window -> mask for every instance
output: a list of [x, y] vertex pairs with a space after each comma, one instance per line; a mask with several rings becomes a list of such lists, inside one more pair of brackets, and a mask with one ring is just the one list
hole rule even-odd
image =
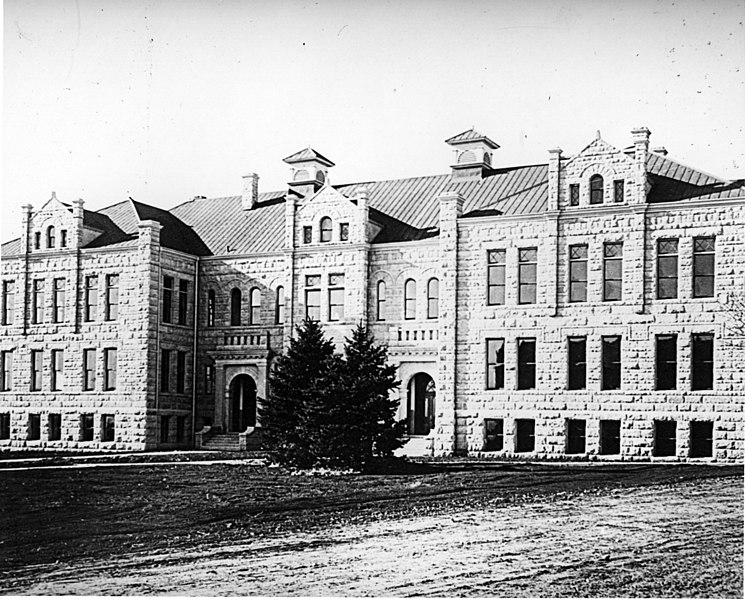
[[603, 204], [604, 182], [602, 176], [598, 175], [595, 175], [590, 178], [590, 204]]
[[656, 390], [665, 390], [676, 389], [677, 377], [677, 335], [656, 335]]
[[177, 351], [176, 378], [176, 393], [184, 393], [185, 391], [186, 360], [186, 352], [182, 351]]
[[80, 418], [80, 441], [93, 441], [94, 437], [94, 415], [89, 413], [90, 414], [82, 414]]
[[55, 230], [54, 226], [49, 226], [47, 229], [47, 238], [46, 240], [47, 244], [47, 248], [54, 248], [56, 240], [55, 235]]
[[600, 420], [599, 425], [599, 453], [602, 455], [615, 455], [620, 454], [620, 420]]
[[505, 340], [499, 338], [497, 339], [486, 339], [487, 351], [487, 366], [486, 389], [503, 389], [504, 385], [505, 353], [504, 354]]
[[61, 390], [64, 380], [64, 352], [60, 349], [55, 349], [51, 351], [51, 391], [57, 391]]
[[42, 388], [43, 362], [43, 350], [31, 350], [31, 372], [30, 391], [40, 391]]
[[517, 389], [533, 389], [536, 385], [536, 343], [535, 339], [517, 339], [518, 358], [517, 371]]
[[61, 440], [61, 414], [55, 413], [50, 413], [48, 416], [48, 441], [56, 441]]
[[32, 324], [38, 324], [43, 322], [44, 306], [44, 280], [40, 279], [34, 279], [32, 286]]
[[586, 337], [569, 337], [568, 342], [568, 389], [573, 390], [586, 389]]
[[329, 321], [337, 321], [344, 320], [344, 298], [345, 300], [344, 278], [344, 274], [331, 274], [329, 277], [329, 288], [328, 292], [329, 302]]
[[241, 326], [241, 305], [242, 301], [241, 292], [239, 288], [233, 288], [231, 292], [231, 320], [230, 322], [231, 326]]
[[611, 242], [604, 244], [603, 279], [603, 301], [617, 301], [622, 299], [623, 259], [623, 242]]
[[690, 421], [690, 440], [689, 457], [713, 457], [713, 422], [709, 421]]
[[188, 292], [189, 281], [185, 280], [179, 280], [178, 301], [178, 312], [177, 323], [180, 325], [187, 325]]
[[119, 276], [115, 274], [106, 275], [105, 312], [105, 320], [116, 320], [118, 316], [119, 294]]
[[172, 323], [172, 305], [173, 299], [174, 281], [173, 277], [168, 276], [164, 276], [163, 279], [162, 304], [162, 323]]
[[519, 250], [519, 266], [518, 271], [519, 285], [519, 296], [518, 300], [520, 304], [531, 304], [536, 303], [537, 248], [527, 248]]
[[52, 318], [54, 323], [60, 323], [64, 321], [65, 313], [65, 284], [66, 282], [64, 278], [55, 278], [53, 281], [53, 309]]
[[164, 348], [161, 352], [160, 375], [160, 392], [168, 392], [170, 387], [170, 350]]
[[660, 239], [657, 244], [657, 299], [670, 299], [677, 298], [678, 292], [678, 239]]
[[407, 320], [412, 320], [416, 318], [416, 282], [412, 279], [410, 279], [405, 282], [404, 291], [404, 318]]
[[515, 443], [515, 451], [518, 453], [535, 451], [535, 420], [531, 419], [515, 419], [515, 432], [516, 436]]
[[321, 282], [321, 277], [318, 275], [307, 275], [305, 280], [306, 284], [305, 296], [306, 308], [306, 319], [320, 321], [321, 313], [321, 292], [320, 288]]
[[614, 180], [614, 202], [619, 203], [623, 202], [624, 198], [624, 180]]
[[101, 440], [104, 442], [113, 442], [115, 439], [115, 416], [111, 414], [105, 414], [101, 416]]
[[250, 293], [249, 325], [256, 325], [261, 323], [261, 291], [257, 288], [253, 288]]
[[106, 348], [104, 351], [104, 390], [108, 391], [116, 389], [117, 377], [117, 349], [113, 348]]
[[427, 315], [428, 319], [435, 319], [439, 317], [439, 282], [437, 278], [433, 278], [428, 281], [427, 290], [427, 304], [428, 308]]
[[183, 443], [185, 439], [186, 427], [186, 416], [181, 415], [177, 416], [176, 423], [176, 443]]
[[97, 290], [98, 277], [95, 275], [88, 275], [85, 279], [85, 309], [84, 320], [89, 322], [95, 320], [97, 316], [98, 295]]
[[489, 250], [487, 253], [488, 261], [487, 284], [487, 305], [505, 305], [505, 274], [506, 254], [506, 250]]
[[275, 297], [275, 324], [284, 324], [285, 320], [285, 303], [284, 290], [283, 286], [279, 286], [276, 290]]
[[580, 190], [579, 184], [570, 184], [569, 188], [570, 192], [570, 206], [579, 206], [579, 188]]
[[570, 246], [569, 265], [570, 289], [569, 302], [583, 302], [587, 300], [587, 245], [575, 245]]
[[63, 248], [67, 247], [67, 230], [61, 230], [60, 233], [60, 247]]
[[308, 244], [312, 243], [312, 227], [310, 226], [304, 226], [303, 229], [303, 242], [304, 244]]
[[10, 439], [10, 413], [4, 412], [6, 413], [0, 413], [0, 440], [5, 440]]
[[12, 388], [13, 353], [13, 352], [6, 349], [5, 351], [0, 352], [0, 384], [1, 386], [0, 391], [10, 391]]
[[205, 365], [205, 394], [214, 394], [215, 372], [215, 365]]
[[214, 290], [208, 290], [207, 305], [207, 326], [211, 327], [215, 326], [215, 307], [216, 295]]
[[693, 255], [693, 298], [714, 297], [715, 279], [715, 237], [698, 237], [694, 238]]
[[485, 436], [484, 451], [499, 451], [503, 450], [504, 444], [504, 423], [503, 419], [485, 419]]
[[676, 456], [676, 421], [672, 420], [654, 420], [654, 436], [653, 455], [662, 457], [667, 456]]
[[160, 419], [160, 443], [166, 443], [169, 441], [169, 437], [170, 417], [163, 414]]
[[347, 223], [340, 223], [340, 227], [339, 236], [340, 241], [348, 241], [349, 237], [349, 224]]
[[586, 421], [581, 419], [568, 419], [566, 423], [566, 454], [582, 454], [586, 452]]
[[601, 390], [616, 390], [621, 388], [621, 336], [607, 336], [601, 338], [601, 359], [602, 363], [601, 384]]
[[10, 325], [13, 323], [15, 307], [15, 281], [3, 281], [3, 304], [2, 325]]
[[33, 413], [28, 415], [28, 419], [27, 440], [40, 440], [41, 425], [40, 414]]
[[377, 283], [377, 295], [376, 314], [376, 318], [378, 321], [382, 321], [386, 320], [386, 312], [385, 308], [386, 302], [386, 283], [382, 280]]
[[692, 334], [692, 347], [691, 390], [708, 390], [713, 389], [714, 347], [714, 338], [713, 334]]
[[332, 220], [328, 217], [323, 217], [320, 222], [320, 242], [330, 242], [332, 239]]
[[83, 390], [88, 391], [95, 389], [95, 375], [96, 349], [85, 349], [83, 355], [83, 367], [84, 373]]
[[34, 233], [34, 249], [39, 250], [41, 247], [41, 233], [37, 231], [37, 232]]

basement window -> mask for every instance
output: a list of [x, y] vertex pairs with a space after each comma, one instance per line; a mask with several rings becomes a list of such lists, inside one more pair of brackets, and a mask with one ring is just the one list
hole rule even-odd
[[503, 450], [504, 444], [504, 419], [485, 419], [485, 434], [484, 451], [499, 451]]
[[690, 444], [689, 457], [712, 457], [713, 453], [713, 422], [709, 421], [690, 421]]
[[520, 453], [527, 452], [531, 452], [535, 450], [535, 419], [515, 419], [515, 452]]
[[599, 453], [602, 455], [616, 455], [620, 454], [620, 420], [601, 420], [599, 424], [599, 442], [600, 440]]
[[586, 450], [586, 421], [577, 419], [568, 419], [566, 423], [566, 454], [583, 454]]
[[676, 421], [672, 420], [654, 420], [654, 438], [653, 455], [659, 457], [672, 456], [676, 456]]

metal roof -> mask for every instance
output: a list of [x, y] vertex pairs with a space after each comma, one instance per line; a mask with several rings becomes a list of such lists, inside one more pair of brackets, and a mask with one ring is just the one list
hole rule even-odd
[[457, 145], [470, 142], [482, 141], [488, 145], [493, 149], [498, 149], [500, 146], [488, 137], [479, 133], [473, 128], [448, 139], [444, 142], [453, 145]]
[[313, 161], [318, 161], [327, 166], [331, 167], [335, 165], [332, 161], [322, 155], [310, 147], [308, 147], [291, 155], [283, 159], [283, 161], [289, 164], [300, 162]]

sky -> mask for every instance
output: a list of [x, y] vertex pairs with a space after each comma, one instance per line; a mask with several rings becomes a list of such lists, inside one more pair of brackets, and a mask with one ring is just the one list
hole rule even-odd
[[129, 198], [169, 209], [197, 195], [212, 197], [241, 194], [243, 174], [257, 172], [261, 191], [285, 189], [290, 173], [282, 158], [310, 145], [336, 163], [329, 176], [332, 184], [447, 173], [454, 156], [443, 140], [472, 127], [501, 145], [492, 158], [495, 166], [542, 163], [556, 145], [573, 155], [600, 133], [606, 141], [620, 148], [631, 145], [631, 128], [648, 126], [652, 147], [666, 146], [670, 157], [730, 180], [745, 176], [745, 0], [531, 0], [391, 0], [345, 1], [253, 0], [4, 0], [3, 56], [1, 240], [19, 236], [21, 204], [39, 207], [55, 192], [64, 203], [82, 197], [87, 209], [98, 209]]

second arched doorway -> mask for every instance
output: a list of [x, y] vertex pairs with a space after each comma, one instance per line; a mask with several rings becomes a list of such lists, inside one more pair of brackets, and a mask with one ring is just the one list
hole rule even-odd
[[435, 420], [435, 409], [436, 389], [434, 381], [431, 376], [425, 373], [417, 373], [410, 381], [408, 387], [408, 433], [411, 435], [426, 435], [434, 428]]
[[231, 381], [230, 388], [230, 432], [244, 432], [247, 428], [256, 426], [256, 418], [257, 404], [256, 400], [257, 390], [256, 384], [253, 378], [245, 374], [239, 374]]

